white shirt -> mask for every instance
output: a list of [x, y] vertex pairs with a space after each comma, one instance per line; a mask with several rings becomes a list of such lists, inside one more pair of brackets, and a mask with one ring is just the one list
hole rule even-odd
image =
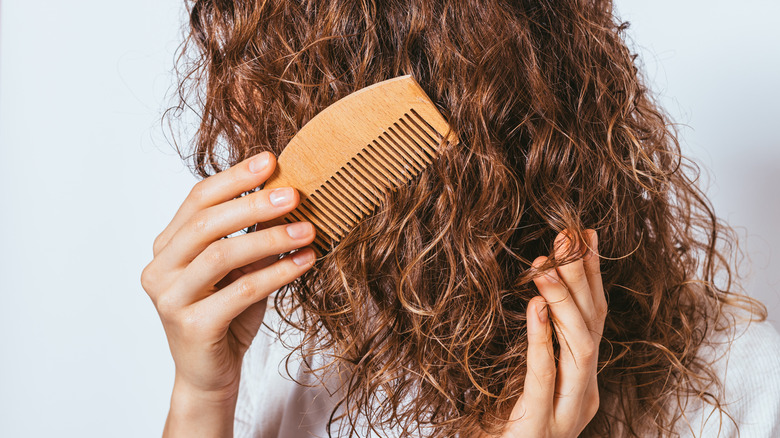
[[[269, 299], [269, 307], [265, 316], [265, 322], [244, 358], [234, 425], [234, 436], [238, 438], [300, 438], [327, 437], [325, 427], [337, 397], [331, 397], [325, 387], [312, 377], [299, 362], [290, 362], [290, 372], [298, 381], [315, 387], [302, 386], [291, 380], [285, 372], [284, 358], [289, 351], [265, 324], [277, 331], [281, 322]], [[780, 438], [780, 335], [770, 322], [740, 322], [732, 331], [716, 333], [713, 346], [706, 346], [699, 351], [699, 356], [708, 361], [716, 358], [715, 369], [724, 384], [726, 411], [736, 420], [742, 438]], [[690, 427], [682, 419], [675, 425], [683, 438], [716, 437], [730, 438], [738, 436], [734, 425], [724, 414], [721, 426], [718, 410], [696, 398], [691, 400], [685, 411]], [[298, 340], [294, 336], [287, 338], [289, 345], [297, 345]], [[332, 430], [333, 436], [339, 436], [337, 425]]]

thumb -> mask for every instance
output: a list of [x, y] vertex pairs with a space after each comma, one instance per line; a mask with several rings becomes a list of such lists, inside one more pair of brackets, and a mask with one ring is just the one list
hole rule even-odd
[[[524, 391], [515, 408], [518, 412], [513, 411], [511, 419], [516, 419], [522, 415], [524, 410], [528, 408], [532, 409], [535, 417], [545, 418], [552, 415], [556, 374], [556, 370], [552, 340], [552, 329], [550, 325], [548, 314], [548, 307], [543, 297], [534, 297], [529, 303], [527, 310], [527, 328], [528, 338], [527, 361], [527, 370], [524, 385]], [[525, 407], [520, 407], [521, 403]]]

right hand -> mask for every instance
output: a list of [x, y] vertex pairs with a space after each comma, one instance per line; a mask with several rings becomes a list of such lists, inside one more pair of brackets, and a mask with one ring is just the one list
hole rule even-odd
[[[312, 243], [315, 236], [314, 227], [308, 222], [271, 226], [262, 224], [292, 211], [300, 201], [298, 192], [292, 188], [260, 190], [236, 199], [240, 194], [258, 187], [271, 176], [277, 163], [272, 153], [264, 152], [197, 183], [178, 210], [171, 222], [154, 241], [154, 259], [142, 270], [141, 283], [155, 305], [161, 319], [175, 364], [174, 396], [178, 387], [186, 387], [189, 394], [209, 395], [210, 399], [233, 399], [237, 396], [242, 360], [263, 320], [267, 299], [270, 294], [303, 274], [314, 264], [315, 256], [312, 248], [305, 248], [280, 260], [277, 255]], [[220, 238], [258, 223], [258, 231], [225, 239]]]
[[[527, 362], [524, 390], [516, 402], [502, 438], [532, 437], [537, 438], [577, 438], [598, 412], [600, 400], [598, 388], [598, 363], [599, 349], [608, 310], [598, 254], [598, 238], [595, 230], [585, 230], [588, 251], [573, 262], [543, 271], [544, 275], [533, 278], [541, 296], [532, 298], [527, 308], [527, 333], [528, 339]], [[561, 232], [554, 241], [555, 257], [562, 259], [574, 241], [574, 232]], [[541, 256], [533, 260], [532, 267], [540, 272], [548, 257]], [[561, 348], [557, 362], [554, 354], [552, 336], [554, 330]]]

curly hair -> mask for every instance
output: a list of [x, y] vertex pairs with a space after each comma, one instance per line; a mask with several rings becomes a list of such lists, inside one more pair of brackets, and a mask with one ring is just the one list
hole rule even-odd
[[187, 3], [190, 25], [180, 48], [177, 117], [188, 107], [202, 117], [189, 155], [178, 149], [202, 178], [266, 149], [278, 155], [301, 127], [330, 104], [364, 86], [411, 73], [462, 139], [416, 178], [385, 197], [383, 203], [300, 278], [277, 291], [274, 306], [289, 326], [303, 334], [303, 343], [293, 346], [306, 362], [319, 354], [332, 359], [326, 366], [311, 370], [321, 376], [330, 371], [345, 376], [339, 405], [331, 415], [328, 430], [341, 418], [339, 435], [354, 435], [360, 418], [379, 436], [387, 427], [401, 428], [406, 437], [424, 428], [431, 437], [498, 433], [522, 390], [526, 367], [526, 305], [538, 293], [531, 279], [542, 273], [530, 264], [539, 255], [550, 256], [546, 269], [577, 259], [580, 245], [573, 245], [570, 256], [555, 259], [551, 242], [560, 230], [597, 231], [603, 279], [609, 307], [599, 359], [600, 410], [580, 436], [671, 436], [690, 397], [706, 401], [728, 416], [717, 394], [722, 385], [711, 365], [696, 355], [714, 332], [736, 325], [725, 309], [742, 309], [766, 319], [766, 306], [741, 292], [737, 233], [718, 217], [698, 184], [700, 167], [682, 155], [675, 126], [653, 97], [624, 38], [628, 24], [615, 17], [611, 0], [542, 0], [360, 0], [199, 0]]

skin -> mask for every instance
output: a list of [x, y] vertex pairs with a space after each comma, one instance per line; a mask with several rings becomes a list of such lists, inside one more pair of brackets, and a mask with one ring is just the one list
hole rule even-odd
[[[263, 321], [268, 295], [301, 275], [313, 265], [314, 251], [308, 247], [295, 254], [310, 257], [298, 266], [290, 256], [278, 261], [278, 254], [309, 245], [315, 237], [313, 226], [307, 222], [302, 225], [303, 233], [297, 240], [289, 236], [285, 225], [269, 226], [268, 222], [294, 209], [301, 200], [297, 191], [291, 189], [286, 203], [275, 207], [271, 202], [273, 196], [270, 190], [261, 190], [237, 199], [233, 198], [260, 185], [273, 173], [276, 162], [272, 154], [266, 152], [246, 160], [225, 171], [196, 183], [170, 223], [155, 240], [153, 248], [154, 258], [143, 271], [140, 281], [156, 307], [163, 324], [175, 365], [175, 377], [170, 409], [163, 433], [165, 437], [232, 436], [233, 419], [238, 392], [242, 359]], [[259, 231], [227, 239], [220, 238], [257, 223]]]
[[[170, 408], [163, 437], [194, 436], [232, 437], [233, 421], [238, 392], [242, 359], [262, 323], [269, 295], [310, 269], [314, 261], [314, 251], [305, 247], [314, 241], [314, 227], [307, 222], [279, 226], [275, 220], [295, 208], [301, 200], [296, 190], [289, 188], [286, 204], [274, 205], [270, 201], [283, 189], [260, 190], [238, 199], [234, 198], [261, 185], [273, 172], [277, 162], [271, 153], [264, 152], [197, 183], [182, 204], [170, 223], [153, 242], [153, 259], [142, 272], [141, 283], [154, 304], [162, 321], [176, 369]], [[528, 367], [524, 393], [518, 398], [502, 437], [576, 437], [597, 412], [599, 399], [596, 381], [597, 354], [606, 315], [606, 305], [597, 258], [589, 250], [586, 256], [534, 280], [542, 296], [531, 299], [528, 309]], [[557, 367], [553, 356], [552, 329], [563, 342]], [[258, 231], [226, 239], [221, 238], [258, 223]], [[596, 249], [596, 233], [588, 229], [589, 248]], [[567, 240], [565, 233], [556, 238], [556, 247], [562, 251]], [[291, 256], [279, 259], [278, 254], [302, 248]], [[298, 233], [294, 239], [286, 230], [296, 224]], [[540, 256], [532, 264], [538, 268], [546, 259]], [[298, 265], [294, 260], [297, 255], [303, 256]]]
[[[607, 305], [597, 255], [597, 236], [595, 230], [585, 230], [588, 249], [583, 256], [571, 263], [546, 271], [534, 280], [541, 296], [532, 298], [527, 309], [527, 330], [528, 334], [527, 371], [524, 384], [524, 392], [516, 402], [502, 437], [566, 438], [579, 436], [598, 411], [599, 397], [597, 382], [598, 351], [607, 312]], [[562, 258], [570, 241], [567, 233], [559, 233], [554, 242], [556, 256]], [[553, 351], [552, 334], [553, 329], [561, 345], [557, 368]], [[548, 258], [540, 256], [531, 264], [535, 268], [540, 267]]]

